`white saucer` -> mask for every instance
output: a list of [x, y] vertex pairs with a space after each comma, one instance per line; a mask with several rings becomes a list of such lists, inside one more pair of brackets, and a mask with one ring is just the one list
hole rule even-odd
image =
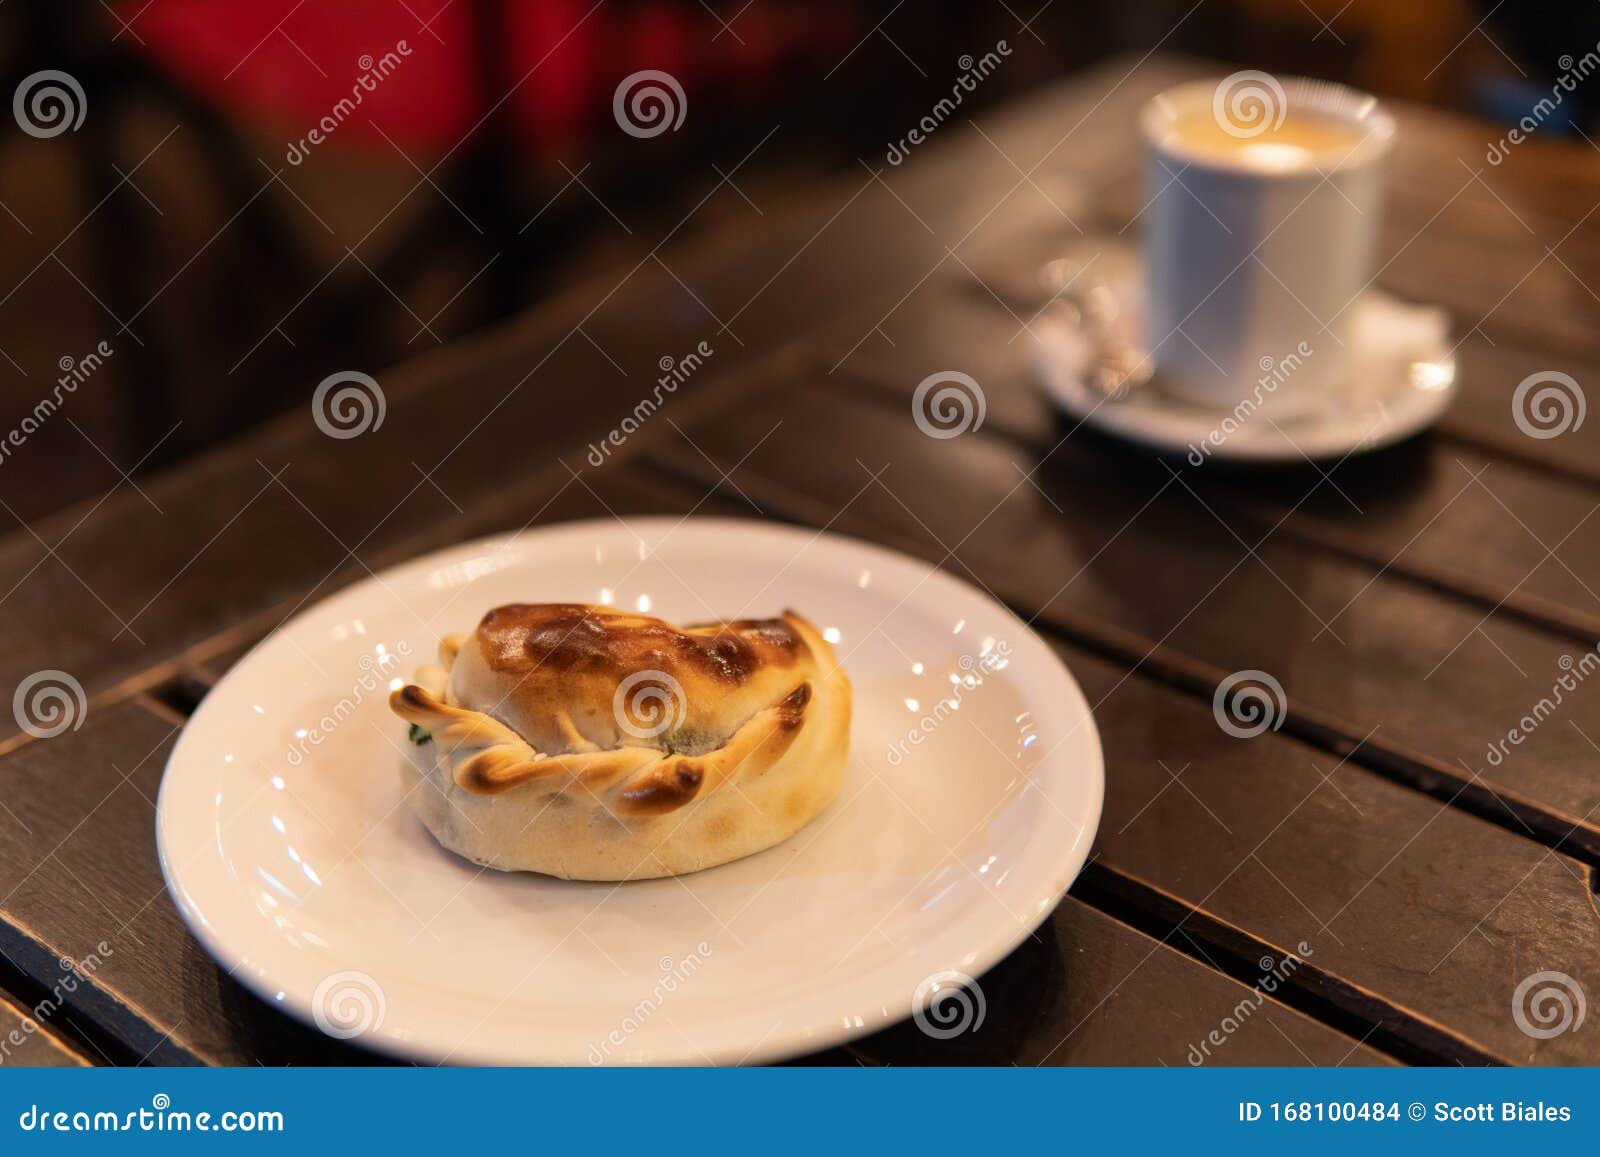
[[[1081, 691], [1051, 650], [1010, 612], [971, 586], [901, 555], [841, 537], [746, 521], [644, 519], [574, 523], [462, 545], [410, 562], [343, 591], [292, 620], [243, 659], [203, 701], [171, 756], [159, 795], [157, 824], [162, 870], [185, 921], [218, 962], [265, 999], [334, 1035], [417, 1060], [498, 1063], [739, 1063], [777, 1059], [829, 1046], [905, 1019], [962, 975], [981, 976], [1049, 915], [1084, 862], [1099, 819], [1104, 780], [1098, 735]], [[855, 687], [851, 759], [842, 794], [809, 828], [764, 854], [686, 877], [611, 885], [485, 871], [442, 850], [403, 804], [398, 766], [407, 729], [386, 708], [389, 684], [433, 656], [440, 633], [469, 630], [487, 609], [512, 600], [609, 602], [683, 622], [796, 608], [827, 630]]]
[[[1100, 326], [1085, 323], [1083, 311], [1065, 303], [1048, 309], [1033, 323], [1035, 372], [1042, 388], [1065, 413], [1094, 427], [1163, 452], [1184, 455], [1196, 466], [1209, 459], [1264, 463], [1296, 463], [1311, 459], [1340, 458], [1390, 445], [1432, 425], [1448, 408], [1459, 391], [1444, 309], [1406, 304], [1378, 290], [1368, 290], [1351, 308], [1351, 369], [1342, 387], [1328, 392], [1311, 413], [1277, 418], [1271, 404], [1241, 413], [1195, 406], [1163, 392], [1158, 374], [1113, 400], [1088, 379], [1102, 341]], [[1076, 295], [1092, 288], [1105, 325], [1136, 348], [1141, 344], [1142, 266], [1135, 250], [1120, 243], [1086, 243], [1072, 272], [1083, 271], [1072, 287]], [[1256, 382], [1242, 383], [1239, 396], [1251, 394]]]

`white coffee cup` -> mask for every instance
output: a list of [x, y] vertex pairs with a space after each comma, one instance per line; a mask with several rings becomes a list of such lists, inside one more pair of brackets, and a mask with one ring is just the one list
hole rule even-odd
[[1373, 96], [1326, 82], [1241, 71], [1226, 78], [1184, 84], [1156, 96], [1142, 110], [1148, 202], [1143, 212], [1146, 261], [1145, 339], [1162, 389], [1193, 404], [1230, 409], [1248, 397], [1286, 419], [1312, 412], [1348, 374], [1351, 309], [1373, 275], [1373, 253], [1381, 212], [1385, 162], [1396, 128]]

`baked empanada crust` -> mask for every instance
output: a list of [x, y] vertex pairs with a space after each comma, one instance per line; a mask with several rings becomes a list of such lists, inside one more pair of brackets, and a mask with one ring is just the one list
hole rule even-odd
[[[413, 806], [445, 846], [491, 866], [591, 879], [639, 878], [695, 870], [779, 843], [824, 807], [839, 787], [848, 741], [851, 690], [830, 646], [810, 623], [791, 611], [775, 619], [727, 621], [680, 628], [652, 617], [582, 604], [513, 604], [490, 611], [470, 636], [447, 636], [440, 644], [441, 665], [426, 667], [390, 697], [393, 711], [431, 737], [410, 753]], [[507, 838], [502, 820], [525, 811], [527, 820]]]

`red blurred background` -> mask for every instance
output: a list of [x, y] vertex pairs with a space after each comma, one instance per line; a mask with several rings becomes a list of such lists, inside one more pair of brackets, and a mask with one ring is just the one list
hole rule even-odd
[[[12, 0], [0, 5], [0, 53], [12, 91], [38, 70], [65, 71], [83, 86], [89, 111], [79, 130], [41, 140], [7, 121], [0, 163], [0, 428], [12, 428], [56, 378], [58, 364], [108, 341], [115, 350], [65, 422], [49, 424], [0, 470], [5, 503], [23, 520], [83, 500], [305, 401], [322, 376], [353, 365], [374, 373], [513, 316], [566, 287], [632, 267], [669, 235], [676, 244], [797, 188], [882, 157], [884, 146], [947, 91], [958, 60], [1008, 38], [1014, 52], [961, 110], [962, 117], [1115, 55], [1183, 51], [1239, 65], [1330, 76], [1384, 93], [1513, 118], [1548, 87], [1560, 53], [1600, 39], [1591, 0], [1523, 6], [1444, 0], [1075, 0], [904, 3], [819, 0]], [[619, 81], [645, 68], [669, 73], [684, 89], [689, 113], [680, 131], [640, 140], [621, 131], [611, 109]], [[1569, 123], [1544, 125], [1541, 132], [1580, 131], [1592, 117], [1579, 93]], [[325, 117], [335, 127], [302, 148]]]

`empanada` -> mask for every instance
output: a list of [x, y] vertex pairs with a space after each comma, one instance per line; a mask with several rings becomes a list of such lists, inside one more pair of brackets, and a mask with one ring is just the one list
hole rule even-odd
[[762, 851], [788, 838], [825, 808], [839, 789], [847, 757], [852, 690], [829, 644], [809, 622], [790, 611], [775, 619], [731, 621], [681, 628], [648, 616], [583, 604], [513, 604], [490, 611], [471, 635], [443, 638], [439, 666], [425, 666], [389, 700], [393, 711], [411, 724], [404, 772], [409, 804], [443, 846], [481, 865], [586, 880], [641, 879], [692, 872]]

